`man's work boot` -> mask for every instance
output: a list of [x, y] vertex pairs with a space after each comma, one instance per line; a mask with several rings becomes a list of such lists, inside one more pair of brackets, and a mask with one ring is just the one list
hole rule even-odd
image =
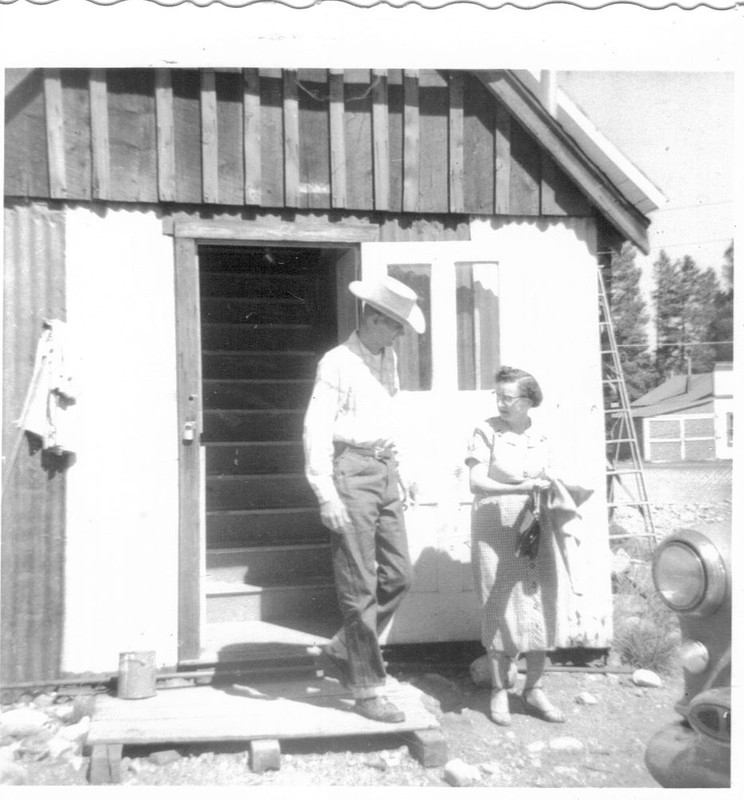
[[354, 710], [359, 714], [365, 717], [376, 721], [388, 723], [397, 723], [405, 721], [405, 714], [401, 711], [385, 697], [379, 696], [375, 697], [356, 699]]

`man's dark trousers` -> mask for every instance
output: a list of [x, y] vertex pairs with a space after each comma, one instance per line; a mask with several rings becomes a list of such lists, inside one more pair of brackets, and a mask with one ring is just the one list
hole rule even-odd
[[352, 689], [369, 689], [385, 684], [386, 674], [378, 638], [402, 600], [411, 583], [411, 567], [402, 505], [398, 484], [397, 464], [391, 456], [377, 456], [350, 447], [341, 448], [334, 460], [334, 479], [338, 493], [348, 512], [352, 522], [353, 532], [348, 534], [332, 533], [331, 538], [332, 561], [338, 601], [342, 612]]

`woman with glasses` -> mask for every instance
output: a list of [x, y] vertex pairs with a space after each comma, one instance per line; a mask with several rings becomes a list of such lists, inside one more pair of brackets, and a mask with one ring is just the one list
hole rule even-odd
[[526, 711], [548, 722], [565, 722], [564, 715], [547, 699], [542, 684], [547, 651], [555, 648], [556, 588], [557, 582], [553, 549], [544, 544], [527, 553], [519, 549], [520, 533], [529, 514], [530, 505], [551, 485], [547, 475], [549, 452], [546, 436], [532, 424], [529, 411], [541, 404], [543, 397], [539, 384], [530, 373], [511, 367], [502, 367], [495, 375], [496, 413], [477, 426], [470, 440], [466, 462], [469, 468], [470, 487], [474, 495], [471, 524], [473, 565], [476, 589], [482, 608], [482, 642], [486, 650], [493, 689], [490, 702], [490, 717], [497, 725], [511, 725], [509, 698], [517, 677], [516, 659], [523, 653], [526, 663], [526, 675], [521, 699]]

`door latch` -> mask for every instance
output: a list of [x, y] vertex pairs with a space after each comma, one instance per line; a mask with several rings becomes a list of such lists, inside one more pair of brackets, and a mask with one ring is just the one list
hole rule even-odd
[[183, 443], [189, 443], [194, 441], [196, 433], [196, 423], [193, 421], [189, 421], [184, 424], [182, 438]]

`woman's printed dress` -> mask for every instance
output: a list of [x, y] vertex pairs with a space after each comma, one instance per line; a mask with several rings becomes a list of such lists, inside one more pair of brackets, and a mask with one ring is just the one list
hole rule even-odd
[[[482, 643], [488, 649], [514, 656], [529, 651], [554, 649], [556, 637], [556, 566], [553, 547], [546, 541], [542, 542], [535, 562], [515, 554], [520, 522], [530, 495], [523, 493], [491, 495], [475, 493], [471, 521], [472, 559], [476, 589], [482, 608]], [[476, 462], [488, 465], [488, 477], [503, 483], [520, 482], [526, 478], [536, 478], [548, 466], [549, 450], [546, 438], [532, 426], [521, 434], [513, 433], [502, 419], [494, 416], [478, 426], [471, 437], [466, 462], [469, 466]]]

